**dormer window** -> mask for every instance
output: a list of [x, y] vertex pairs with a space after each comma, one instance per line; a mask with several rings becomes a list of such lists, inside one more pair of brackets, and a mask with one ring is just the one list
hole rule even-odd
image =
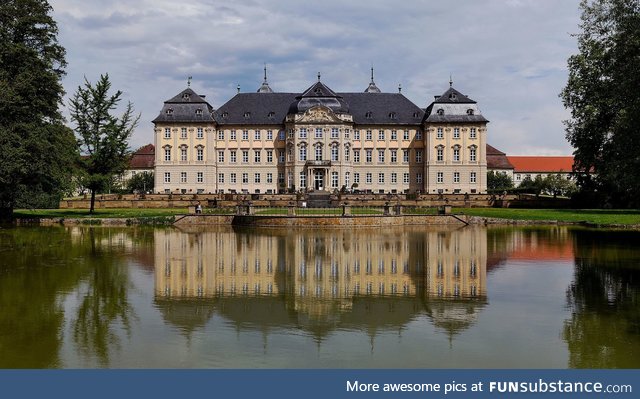
[[275, 117], [275, 112], [272, 111], [268, 113], [268, 117], [271, 118]]
[[249, 119], [251, 117], [251, 113], [249, 112], [245, 112], [244, 114], [244, 118], [247, 119]]
[[418, 112], [414, 112], [413, 115], [414, 118], [418, 118], [419, 117], [419, 113]]
[[441, 108], [437, 110], [437, 115], [441, 115], [440, 116], [444, 115], [444, 109]]
[[182, 97], [184, 101], [185, 100], [189, 100], [190, 98], [190, 94], [188, 93], [184, 93]]
[[173, 109], [170, 108], [166, 110], [166, 115], [172, 115], [173, 113]]
[[373, 112], [369, 111], [365, 113], [365, 117], [369, 119], [372, 118], [372, 113]]
[[450, 93], [449, 98], [449, 99], [454, 100], [458, 99], [457, 98], [456, 94], [454, 93]]
[[474, 110], [472, 109], [467, 109], [466, 113], [468, 114], [466, 115], [474, 115]]
[[314, 91], [315, 94], [320, 95], [322, 94], [322, 90], [320, 88], [316, 88]]
[[391, 112], [389, 115], [389, 118], [392, 119], [397, 119], [397, 114], [395, 112]]
[[203, 112], [202, 109], [197, 109], [195, 112], [196, 115], [198, 116], [202, 116]]
[[222, 116], [223, 118], [227, 118], [228, 116], [228, 112], [223, 112]]

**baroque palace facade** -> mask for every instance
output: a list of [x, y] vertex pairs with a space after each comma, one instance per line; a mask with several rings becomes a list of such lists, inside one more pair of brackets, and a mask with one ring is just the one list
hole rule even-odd
[[276, 93], [268, 85], [265, 69], [265, 80], [257, 92], [237, 94], [216, 110], [208, 102], [189, 87], [165, 103], [160, 114], [153, 122], [155, 126], [155, 191], [162, 193], [277, 193], [303, 190], [319, 190], [332, 191], [344, 188], [376, 193], [486, 193], [486, 140], [488, 120], [482, 116], [477, 103], [451, 86], [423, 110], [400, 93], [382, 93], [374, 83], [373, 74], [369, 86], [362, 93], [337, 93], [319, 80], [302, 93]]

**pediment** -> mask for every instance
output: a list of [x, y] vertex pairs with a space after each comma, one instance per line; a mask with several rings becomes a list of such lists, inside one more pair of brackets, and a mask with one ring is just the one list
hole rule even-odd
[[342, 120], [336, 116], [334, 112], [330, 108], [322, 106], [314, 106], [303, 113], [300, 117], [296, 119], [296, 123], [342, 123]]

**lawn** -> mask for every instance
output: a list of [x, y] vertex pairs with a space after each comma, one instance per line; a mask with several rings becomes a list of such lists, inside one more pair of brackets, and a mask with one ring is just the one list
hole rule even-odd
[[587, 209], [583, 210], [561, 209], [525, 209], [503, 208], [454, 208], [453, 212], [475, 216], [521, 220], [551, 220], [563, 222], [586, 222], [596, 224], [640, 224], [640, 210], [609, 210]]
[[186, 208], [161, 208], [157, 209], [151, 208], [140, 208], [136, 209], [126, 208], [117, 208], [115, 209], [96, 209], [94, 213], [90, 214], [87, 209], [37, 209], [33, 210], [23, 209], [18, 209], [14, 211], [14, 218], [136, 218], [165, 217], [188, 213]]

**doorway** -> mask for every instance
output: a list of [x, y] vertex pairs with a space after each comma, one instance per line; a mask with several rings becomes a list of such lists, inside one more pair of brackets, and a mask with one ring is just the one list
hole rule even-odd
[[319, 191], [323, 190], [324, 184], [324, 174], [325, 174], [323, 169], [315, 169], [314, 172], [314, 186], [315, 190], [319, 190]]

